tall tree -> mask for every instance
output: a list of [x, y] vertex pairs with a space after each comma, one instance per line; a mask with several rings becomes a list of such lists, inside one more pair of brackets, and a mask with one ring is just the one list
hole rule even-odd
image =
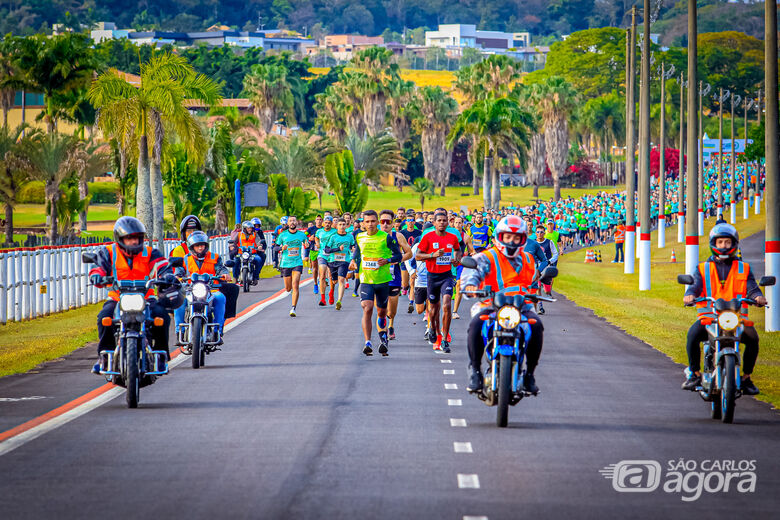
[[294, 120], [293, 106], [294, 102], [290, 84], [287, 80], [287, 71], [282, 65], [269, 65], [259, 64], [252, 67], [251, 71], [243, 80], [245, 95], [249, 98], [253, 105], [254, 112], [259, 121], [262, 131], [267, 134], [271, 131], [275, 121], [284, 115], [289, 119]]
[[559, 76], [552, 76], [539, 83], [533, 84], [530, 93], [531, 97], [540, 108], [543, 121], [547, 162], [553, 177], [555, 200], [560, 200], [560, 180], [566, 169], [569, 150], [569, 135], [568, 124], [569, 118], [578, 102], [578, 93], [569, 82]]
[[452, 153], [447, 146], [447, 137], [453, 124], [457, 117], [457, 102], [448, 94], [438, 87], [426, 86], [419, 91], [419, 97], [416, 102], [417, 116], [414, 123], [421, 135], [421, 142], [426, 178], [439, 186], [441, 195], [445, 195], [445, 188], [448, 183], [451, 171]]
[[363, 181], [372, 186], [377, 186], [385, 179], [403, 169], [406, 165], [406, 161], [403, 156], [397, 142], [391, 135], [384, 133], [375, 136], [367, 135], [362, 138], [350, 132], [345, 140], [344, 147], [351, 152], [350, 156], [353, 157], [355, 169], [365, 173]]
[[352, 60], [356, 69], [363, 73], [360, 77], [360, 89], [363, 96], [364, 118], [367, 134], [375, 136], [385, 131], [386, 127], [387, 101], [389, 93], [389, 81], [399, 78], [399, 72], [397, 64], [392, 63], [393, 53], [390, 49], [376, 46], [359, 51]]
[[368, 200], [368, 187], [363, 181], [365, 172], [355, 169], [355, 163], [352, 153], [348, 150], [328, 155], [325, 162], [325, 175], [331, 190], [335, 196], [337, 207], [342, 214], [346, 212], [355, 213], [362, 211]]
[[79, 228], [82, 232], [87, 230], [87, 213], [89, 196], [88, 183], [96, 177], [105, 174], [110, 166], [111, 162], [110, 152], [110, 146], [105, 143], [99, 143], [93, 140], [83, 141], [78, 143], [81, 154], [81, 160], [78, 161], [76, 174], [78, 179], [78, 190], [79, 200], [82, 201], [82, 207], [79, 213]]
[[13, 242], [14, 226], [14, 210], [18, 190], [28, 182], [29, 174], [26, 170], [16, 167], [13, 163], [13, 156], [16, 150], [18, 142], [25, 130], [26, 125], [20, 125], [13, 129], [3, 126], [0, 130], [0, 200], [4, 204], [5, 216], [5, 243], [9, 244]]

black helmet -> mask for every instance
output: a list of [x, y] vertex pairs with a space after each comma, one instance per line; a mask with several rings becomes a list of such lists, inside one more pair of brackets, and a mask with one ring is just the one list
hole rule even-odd
[[[194, 231], [187, 239], [187, 244], [188, 248], [192, 254], [194, 254], [199, 258], [204, 258], [209, 249], [209, 240], [207, 235], [202, 231]], [[193, 247], [198, 244], [205, 244], [206, 246], [202, 253], [199, 254], [194, 251]]]
[[[721, 260], [724, 260], [735, 257], [738, 248], [739, 238], [738, 232], [732, 225], [723, 223], [724, 224], [716, 224], [710, 232], [709, 237], [710, 248], [714, 256]], [[730, 248], [716, 248], [716, 240], [719, 238], [730, 238], [732, 242]]]
[[181, 240], [183, 241], [187, 240], [185, 234], [188, 229], [202, 230], [201, 222], [197, 216], [193, 215], [188, 215], [181, 220], [180, 227], [180, 232]]
[[[116, 221], [113, 230], [114, 240], [119, 248], [128, 256], [133, 256], [139, 254], [143, 250], [146, 233], [145, 227], [141, 221], [134, 217], [127, 216], [123, 216]], [[140, 236], [140, 241], [138, 245], [130, 246], [125, 245], [122, 239], [132, 236]]]

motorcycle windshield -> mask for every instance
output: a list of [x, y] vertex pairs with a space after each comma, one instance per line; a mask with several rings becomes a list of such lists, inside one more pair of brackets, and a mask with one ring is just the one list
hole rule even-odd
[[739, 299], [735, 298], [730, 300], [720, 298], [715, 301], [714, 305], [714, 309], [718, 312], [729, 311], [738, 312], [741, 306]]

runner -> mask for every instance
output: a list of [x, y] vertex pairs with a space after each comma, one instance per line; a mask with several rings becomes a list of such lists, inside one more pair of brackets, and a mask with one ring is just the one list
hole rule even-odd
[[401, 262], [402, 255], [395, 241], [386, 233], [377, 229], [378, 219], [377, 213], [371, 209], [363, 213], [363, 224], [366, 230], [358, 234], [356, 238], [357, 245], [350, 269], [359, 269], [361, 305], [363, 309], [362, 327], [365, 338], [364, 354], [369, 357], [373, 352], [371, 341], [373, 310], [375, 303], [377, 308], [378, 324], [380, 342], [379, 353], [386, 356], [388, 352], [388, 337], [386, 328], [387, 322], [387, 304], [389, 293], [389, 283], [393, 277], [388, 264]]
[[439, 331], [439, 310], [443, 309], [443, 315], [441, 321], [441, 333], [437, 333], [436, 341], [433, 346], [434, 351], [447, 353], [451, 351], [450, 347], [449, 332], [451, 320], [451, 307], [454, 283], [453, 266], [458, 265], [461, 250], [460, 241], [456, 235], [447, 231], [448, 217], [446, 212], [437, 211], [435, 215], [435, 224], [434, 231], [424, 234], [420, 241], [418, 252], [415, 257], [417, 261], [426, 261], [426, 267], [428, 271], [428, 300], [430, 304], [429, 313], [430, 326], [433, 331]]
[[323, 244], [322, 254], [328, 254], [328, 268], [330, 271], [332, 285], [337, 280], [339, 285], [338, 296], [335, 305], [336, 310], [341, 310], [342, 306], [342, 301], [346, 284], [346, 279], [351, 258], [351, 252], [356, 243], [353, 235], [346, 232], [346, 219], [340, 217], [336, 222], [336, 233], [329, 236]]
[[[465, 255], [474, 255], [475, 251], [472, 245], [472, 237], [464, 232], [464, 218], [461, 216], [456, 216], [453, 221], [453, 227], [461, 233], [465, 247], [466, 248], [460, 252]], [[458, 286], [456, 282], [454, 289], [454, 301], [452, 317], [454, 319], [460, 319], [458, 312], [459, 306], [462, 300], [462, 292], [458, 290]], [[455, 279], [456, 281], [460, 279], [463, 267], [459, 264], [456, 268]]]
[[397, 312], [398, 302], [402, 286], [402, 275], [401, 264], [412, 257], [411, 249], [405, 239], [404, 235], [398, 232], [393, 229], [394, 222], [392, 210], [383, 210], [380, 214], [380, 229], [384, 232], [389, 234], [399, 247], [402, 253], [402, 260], [400, 264], [394, 264], [390, 267], [393, 278], [389, 283], [389, 293], [387, 319], [388, 323], [388, 336], [389, 340], [395, 340], [394, 321]]
[[412, 248], [413, 257], [406, 262], [410, 275], [411, 282], [413, 285], [413, 301], [415, 309], [418, 315], [424, 314], [424, 320], [426, 324], [424, 339], [432, 344], [436, 341], [436, 333], [430, 329], [429, 321], [427, 319], [427, 311], [428, 301], [427, 284], [428, 274], [425, 261], [416, 261], [415, 258], [418, 252], [419, 244], [415, 244]]
[[[326, 240], [332, 235], [336, 233], [336, 229], [333, 228], [333, 218], [330, 212], [325, 212], [323, 217], [322, 228], [316, 231], [315, 236], [315, 248], [319, 251]], [[319, 302], [319, 306], [326, 306], [326, 298], [325, 293], [327, 288], [329, 271], [326, 257], [318, 255], [317, 262], [319, 286], [321, 297]], [[331, 284], [328, 303], [332, 305], [334, 302], [334, 291], [335, 287]]]
[[292, 306], [289, 314], [292, 318], [296, 316], [296, 309], [299, 297], [299, 288], [300, 280], [303, 268], [303, 259], [302, 255], [304, 246], [307, 240], [304, 232], [297, 229], [297, 218], [291, 215], [287, 220], [287, 229], [280, 234], [277, 240], [279, 247], [279, 251], [281, 274], [284, 280], [285, 290], [292, 293]]
[[[419, 239], [422, 233], [415, 225], [414, 212], [413, 210], [409, 209], [400, 232], [404, 237], [411, 248]], [[407, 270], [407, 262], [405, 262], [402, 267], [402, 294], [409, 296], [409, 303], [407, 312], [411, 314], [414, 308], [414, 295], [410, 288], [411, 283], [410, 278], [410, 274]]]
[[[545, 227], [540, 224], [536, 226], [535, 235], [536, 241], [539, 245], [544, 253], [549, 265], [557, 265], [559, 253], [554, 242], [545, 236]], [[550, 284], [541, 284], [536, 292], [541, 295], [543, 289], [547, 296], [551, 296], [552, 284], [552, 280], [550, 280]], [[543, 315], [545, 312], [542, 302], [538, 302], [538, 314]]]
[[[319, 253], [315, 243], [315, 236], [318, 230], [322, 228], [323, 219], [322, 215], [317, 215], [313, 224], [308, 227], [305, 233], [306, 233], [309, 245], [308, 250], [308, 258], [306, 254], [305, 257], [304, 263], [308, 263], [308, 274], [312, 274], [312, 270], [317, 268], [317, 258]], [[318, 294], [318, 280], [315, 280], [313, 290], [314, 295]]]

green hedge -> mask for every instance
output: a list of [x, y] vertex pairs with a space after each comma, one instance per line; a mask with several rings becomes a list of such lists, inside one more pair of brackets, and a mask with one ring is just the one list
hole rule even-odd
[[[118, 183], [114, 182], [93, 182], [88, 184], [89, 194], [92, 196], [91, 203], [102, 203], [113, 204], [117, 202]], [[45, 198], [44, 183], [41, 181], [31, 181], [23, 186], [19, 191], [17, 195], [17, 202], [24, 204], [45, 204]]]

